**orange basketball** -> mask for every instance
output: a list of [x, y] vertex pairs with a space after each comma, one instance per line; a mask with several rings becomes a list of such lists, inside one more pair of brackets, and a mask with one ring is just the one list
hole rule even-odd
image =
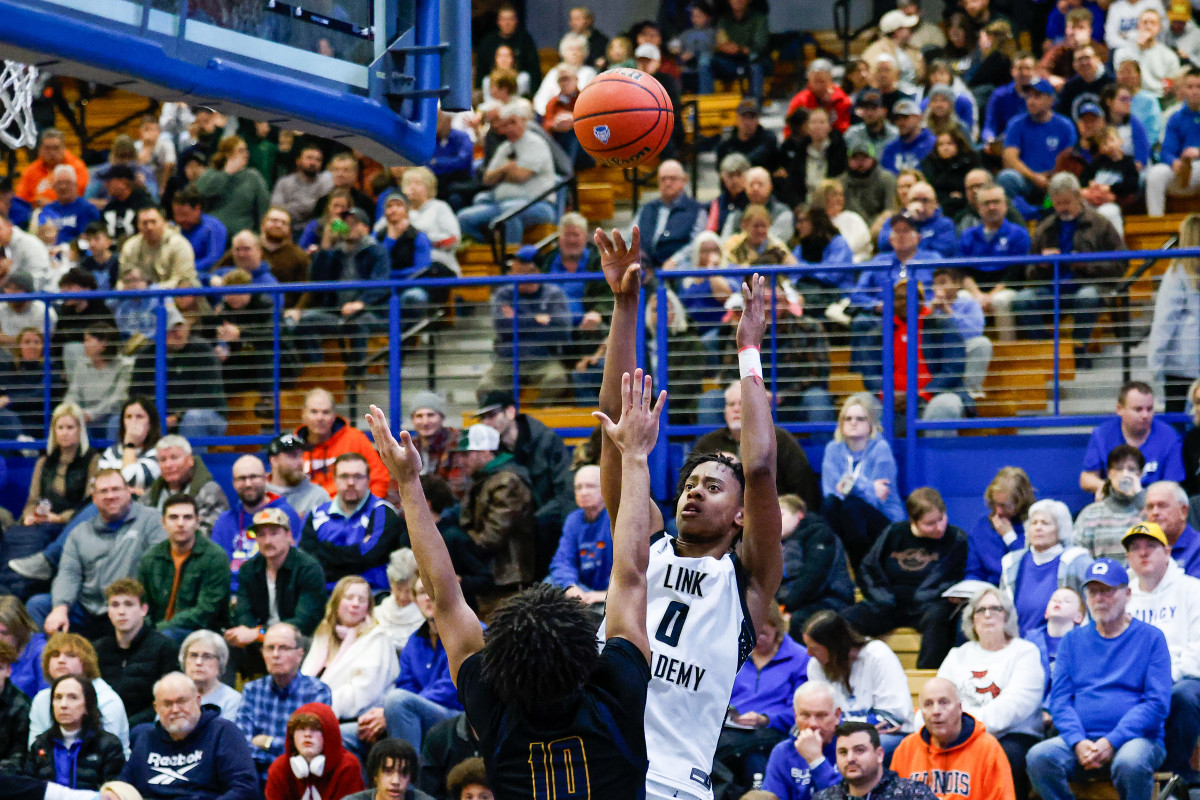
[[675, 122], [675, 110], [663, 86], [648, 73], [635, 69], [620, 68], [607, 71], [594, 78], [581, 92], [574, 107], [574, 131], [583, 149], [601, 165], [621, 167], [635, 165], [661, 152], [672, 132]]

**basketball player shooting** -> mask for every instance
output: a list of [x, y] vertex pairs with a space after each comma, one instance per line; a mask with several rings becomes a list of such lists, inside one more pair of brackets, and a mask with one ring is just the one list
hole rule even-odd
[[[767, 325], [765, 279], [755, 274], [742, 288], [746, 306], [737, 330], [742, 394], [742, 427], [739, 462], [718, 453], [692, 453], [681, 469], [676, 502], [677, 538], [666, 536], [658, 508], [651, 503], [652, 530], [647, 577], [647, 630], [650, 639], [652, 676], [645, 711], [646, 744], [650, 763], [646, 783], [646, 800], [675, 798], [712, 799], [710, 770], [736, 675], [756, 642], [753, 620], [765, 620], [782, 576], [781, 520], [776, 489], [776, 439], [758, 353]], [[623, 374], [635, 368], [638, 316], [640, 231], [634, 226], [628, 247], [619, 232], [596, 231], [594, 239], [602, 255], [602, 269], [615, 298], [600, 397], [600, 411], [610, 415], [621, 412]], [[610, 515], [625, 514], [629, 479], [620, 447], [605, 430], [601, 447], [601, 489]]]
[[446, 651], [450, 673], [470, 723], [479, 737], [493, 791], [498, 800], [634, 800], [642, 795], [647, 767], [644, 722], [650, 651], [646, 629], [646, 572], [651, 528], [648, 455], [655, 446], [665, 390], [654, 405], [651, 378], [638, 369], [621, 377], [615, 424], [608, 414], [596, 414], [627, 476], [621, 495], [624, 509], [614, 523], [613, 565], [606, 609], [608, 639], [598, 653], [588, 608], [556, 587], [542, 583], [513, 597], [497, 611], [485, 638], [479, 619], [465, 601], [448, 552], [420, 484], [421, 456], [405, 430], [396, 441], [381, 410], [373, 405], [367, 418], [382, 460], [397, 483], [414, 553], [434, 607], [435, 620]]

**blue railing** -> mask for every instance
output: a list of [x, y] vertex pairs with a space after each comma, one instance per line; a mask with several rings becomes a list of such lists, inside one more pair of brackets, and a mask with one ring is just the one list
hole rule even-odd
[[[883, 292], [880, 351], [884, 434], [895, 447], [902, 446], [908, 476], [916, 473], [918, 434], [923, 431], [1007, 428], [1052, 428], [1094, 425], [1112, 415], [1062, 415], [1060, 399], [1060, 368], [1061, 274], [1067, 265], [1094, 262], [1200, 257], [1200, 249], [1171, 250], [988, 259], [941, 258], [909, 262], [910, 274], [914, 268], [950, 267], [969, 269], [985, 264], [990, 267], [1037, 263], [1053, 265], [1053, 359], [1051, 413], [925, 421], [918, 417], [918, 337], [907, 337], [903, 438], [895, 430], [896, 387], [893, 367], [894, 301], [891, 292]], [[282, 284], [278, 285], [69, 293], [5, 294], [4, 301], [47, 300], [47, 328], [50, 303], [70, 299], [213, 297], [238, 294], [262, 294], [272, 298], [272, 336], [277, 343], [283, 333], [284, 294], [387, 288], [388, 345], [387, 402], [392, 427], [401, 427], [404, 389], [401, 378], [405, 355], [401, 341], [406, 322], [399, 300], [402, 290], [413, 287], [456, 288], [512, 286], [514, 311], [512, 328], [513, 394], [520, 399], [520, 283], [575, 283], [604, 280], [600, 273], [585, 273], [372, 282]], [[673, 423], [668, 405], [663, 440], [651, 461], [657, 485], [669, 485], [666, 439], [707, 433], [713, 426]], [[155, 398], [161, 418], [166, 417], [166, 305], [156, 308], [155, 357]], [[656, 314], [656, 385], [670, 390], [668, 314]], [[757, 271], [772, 278], [797, 277], [829, 269], [825, 266], [720, 268], [720, 275], [744, 280]], [[656, 292], [658, 309], [667, 309], [667, 280], [713, 276], [712, 270], [663, 271], [656, 287], [642, 292], [638, 319], [643, 319], [648, 292]], [[281, 349], [271, 347], [272, 435], [281, 431], [280, 405]], [[195, 443], [202, 446], [264, 444], [270, 435], [199, 438]], [[44, 421], [48, 425], [51, 408], [51, 343], [48, 337], [44, 343]], [[769, 329], [770, 390], [776, 394], [779, 388], [776, 327]], [[833, 423], [790, 423], [780, 426], [794, 433], [832, 433]], [[917, 280], [908, 280], [905, 298], [906, 311], [918, 309]], [[0, 441], [0, 452], [44, 446], [44, 439], [33, 442]], [[592, 433], [589, 427], [559, 429], [564, 436], [581, 437]], [[638, 325], [638, 353], [645, 353], [646, 326]], [[891, 270], [891, 264], [850, 266], [855, 270]], [[771, 319], [777, 318], [777, 300], [771, 293]], [[1183, 415], [1166, 416], [1167, 421], [1182, 421]], [[293, 335], [303, 335], [302, 322]]]

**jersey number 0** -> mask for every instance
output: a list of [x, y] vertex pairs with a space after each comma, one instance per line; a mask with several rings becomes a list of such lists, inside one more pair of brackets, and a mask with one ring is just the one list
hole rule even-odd
[[672, 647], [678, 646], [682, 632], [689, 610], [689, 606], [679, 601], [673, 601], [668, 604], [655, 634], [656, 639]]
[[533, 795], [534, 800], [590, 800], [590, 789], [584, 745], [581, 737], [572, 737], [548, 742], [534, 742], [530, 744], [530, 760]]

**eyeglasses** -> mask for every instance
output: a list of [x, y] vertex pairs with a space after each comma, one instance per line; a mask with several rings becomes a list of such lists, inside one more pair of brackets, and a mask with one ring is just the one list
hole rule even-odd
[[192, 662], [198, 662], [219, 661], [218, 656], [214, 654], [202, 652], [188, 652], [185, 657], [185, 660]]
[[1000, 606], [980, 606], [975, 608], [974, 612], [974, 616], [1006, 615], [1006, 609]]

